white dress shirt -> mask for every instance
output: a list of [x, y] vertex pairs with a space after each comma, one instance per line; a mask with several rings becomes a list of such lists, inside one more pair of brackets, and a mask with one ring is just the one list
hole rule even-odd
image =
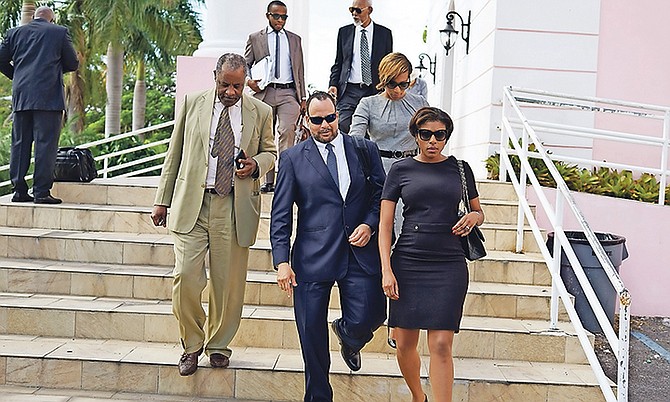
[[373, 42], [372, 40], [373, 36], [374, 23], [371, 21], [369, 25], [364, 28], [361, 26], [355, 26], [355, 35], [353, 43], [353, 52], [351, 68], [348, 80], [348, 82], [358, 84], [363, 82], [362, 76], [360, 47], [361, 35], [361, 30], [365, 29], [368, 42], [368, 49], [370, 53], [370, 59], [371, 61]]
[[[208, 172], [206, 182], [206, 188], [213, 188], [216, 177], [217, 162], [218, 158], [212, 156], [211, 152], [219, 119], [224, 107], [224, 106], [216, 95], [213, 108], [210, 131], [208, 154], [209, 161], [208, 164]], [[229, 113], [231, 124], [235, 139], [235, 148], [234, 155], [238, 155], [241, 138], [242, 122], [242, 111], [241, 107], [242, 99], [229, 108]]]
[[[338, 135], [330, 142], [333, 146], [333, 151], [336, 157], [337, 161], [339, 188], [343, 201], [344, 200], [348, 191], [351, 181], [349, 173], [348, 165], [344, 148], [343, 134], [338, 131]], [[327, 159], [328, 151], [326, 148], [326, 144], [315, 140], [315, 142], [325, 164], [327, 164]]]
[[289, 44], [287, 35], [285, 30], [283, 29], [279, 32], [280, 46], [280, 57], [279, 61], [280, 65], [280, 78], [275, 78], [274, 73], [275, 69], [275, 65], [277, 62], [275, 55], [277, 34], [275, 32], [269, 25], [266, 29], [271, 62], [270, 69], [270, 78], [269, 82], [274, 83], [279, 83], [284, 84], [294, 82], [291, 65]]

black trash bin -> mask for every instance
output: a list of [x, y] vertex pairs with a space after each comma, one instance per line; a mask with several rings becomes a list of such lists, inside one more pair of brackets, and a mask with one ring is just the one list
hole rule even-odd
[[[613, 323], [617, 294], [587, 239], [583, 231], [566, 231], [565, 233], [575, 253], [587, 276], [604, 311], [608, 316], [610, 323]], [[569, 293], [575, 297], [575, 308], [585, 329], [593, 333], [601, 333], [602, 330], [589, 304], [585, 294], [563, 249], [561, 255], [561, 277]], [[626, 239], [622, 236], [606, 233], [595, 233], [595, 234], [617, 272], [623, 260], [629, 256], [625, 245]], [[547, 247], [553, 256], [553, 242], [554, 232], [548, 234]]]

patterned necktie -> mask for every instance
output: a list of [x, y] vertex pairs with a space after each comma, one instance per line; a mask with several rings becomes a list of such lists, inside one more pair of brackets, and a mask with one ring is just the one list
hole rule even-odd
[[368, 41], [365, 28], [361, 30], [360, 50], [361, 58], [361, 62], [362, 80], [364, 84], [368, 85], [372, 85], [371, 66], [370, 55]]
[[332, 177], [338, 188], [339, 188], [338, 170], [337, 165], [337, 159], [335, 154], [333, 150], [334, 146], [330, 143], [325, 145], [328, 152], [327, 157], [327, 167]]
[[224, 196], [231, 193], [234, 168], [234, 153], [235, 139], [230, 120], [229, 107], [224, 107], [219, 118], [211, 151], [211, 155], [217, 159], [217, 167], [216, 171], [215, 184], [214, 188], [219, 195]]
[[275, 53], [275, 69], [274, 74], [277, 79], [280, 77], [280, 35], [279, 37], [280, 32], [279, 31], [275, 31], [276, 36]]

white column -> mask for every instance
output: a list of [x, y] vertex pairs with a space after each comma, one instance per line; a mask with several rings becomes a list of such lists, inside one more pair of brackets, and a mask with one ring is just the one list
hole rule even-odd
[[206, 9], [204, 13], [204, 34], [203, 41], [195, 52], [193, 56], [204, 57], [217, 57], [229, 52], [243, 54], [248, 34], [255, 30], [259, 30], [268, 24], [265, 14], [269, 0], [247, 0], [243, 2], [234, 0], [206, 0]]

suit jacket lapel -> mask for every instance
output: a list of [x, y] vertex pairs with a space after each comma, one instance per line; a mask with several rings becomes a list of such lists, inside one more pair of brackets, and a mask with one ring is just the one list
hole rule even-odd
[[[351, 59], [353, 58], [353, 49], [355, 37], [355, 27], [354, 25], [350, 25], [348, 30], [348, 34], [349, 36], [348, 40], [345, 40], [343, 52], [344, 55], [349, 55], [349, 63], [351, 63]], [[342, 66], [343, 71], [344, 70], [348, 69], [349, 66]]]
[[256, 108], [252, 101], [248, 99], [249, 96], [243, 93], [242, 100], [242, 126], [240, 144], [240, 148], [247, 151], [253, 134], [254, 123], [254, 119]]
[[347, 198], [363, 187], [365, 179], [362, 173], [362, 168], [359, 161], [357, 152], [353, 143], [353, 140], [347, 135], [343, 136], [344, 147], [350, 176], [350, 185], [345, 199], [349, 199]]
[[208, 158], [210, 135], [215, 97], [215, 88], [203, 94], [197, 101], [198, 103], [198, 110], [197, 117], [198, 115], [197, 129], [203, 143], [203, 148], [205, 152], [205, 158]]
[[257, 59], [260, 60], [270, 55], [268, 41], [267, 32], [267, 28], [265, 28], [260, 31], [260, 35], [259, 37], [261, 49], [263, 49], [264, 53]]
[[340, 195], [338, 184], [336, 184], [329, 172], [327, 167], [322, 157], [318, 148], [314, 142], [314, 138], [310, 138], [310, 139], [306, 141], [305, 147], [303, 150], [305, 157], [312, 165], [317, 173], [321, 176], [323, 180], [327, 183]]

